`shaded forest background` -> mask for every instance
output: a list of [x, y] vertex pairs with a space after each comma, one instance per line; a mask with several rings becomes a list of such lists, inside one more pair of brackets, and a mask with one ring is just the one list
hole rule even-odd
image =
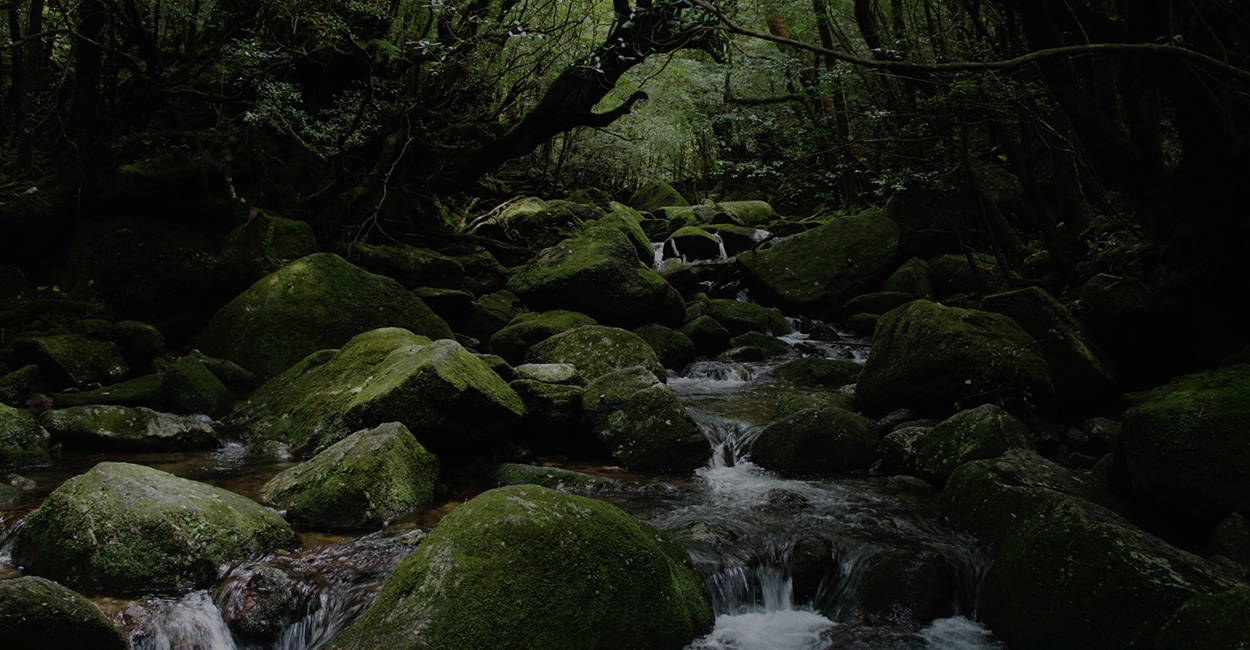
[[693, 200], [764, 199], [797, 220], [819, 220], [878, 206], [937, 247], [987, 255], [1014, 286], [1038, 285], [1076, 302], [1100, 273], [1119, 288], [1096, 298], [1116, 302], [1103, 324], [1088, 297], [1086, 322], [1144, 384], [1225, 359], [1245, 347], [1245, 323], [1232, 314], [1246, 298], [1247, 182], [1250, 177], [1249, 6], [1226, 0], [786, 0], [705, 3], [699, 0], [429, 0], [416, 2], [284, 0], [33, 0], [2, 3], [7, 30], [0, 56], [0, 124], [4, 135], [0, 217], [4, 257], [28, 285], [57, 283], [57, 291], [90, 298], [93, 280], [64, 276], [93, 220], [124, 215], [221, 236], [259, 210], [308, 221], [324, 240], [443, 241], [503, 201], [518, 195], [623, 199], [649, 180], [667, 180]]

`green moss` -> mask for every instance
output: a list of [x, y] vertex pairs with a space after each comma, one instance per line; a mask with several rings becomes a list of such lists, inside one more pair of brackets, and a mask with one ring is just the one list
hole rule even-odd
[[640, 188], [633, 193], [628, 201], [629, 205], [639, 211], [652, 212], [663, 206], [685, 206], [689, 205], [687, 200], [669, 184], [659, 181], [655, 181]]
[[789, 334], [792, 330], [788, 322], [780, 311], [755, 304], [731, 299], [710, 299], [707, 304], [707, 313], [729, 331], [732, 337], [750, 332], [758, 332], [776, 335]]
[[662, 365], [666, 368], [679, 369], [683, 367], [694, 360], [696, 353], [694, 344], [687, 335], [659, 324], [647, 323], [634, 329], [633, 332], [646, 342], [655, 352]]
[[853, 393], [830, 392], [806, 392], [792, 391], [778, 397], [776, 408], [777, 416], [786, 416], [805, 409], [821, 409], [833, 407], [849, 410], [853, 408], [855, 397]]
[[806, 357], [787, 362], [777, 367], [771, 372], [772, 376], [801, 386], [817, 386], [838, 387], [854, 383], [860, 374], [862, 366], [855, 362], [814, 357]]
[[730, 347], [730, 332], [716, 320], [708, 316], [698, 316], [682, 326], [678, 331], [688, 337], [693, 343], [698, 354], [711, 356]]
[[25, 576], [16, 579], [0, 581], [0, 638], [5, 639], [5, 644], [15, 648], [89, 648], [107, 650], [124, 650], [129, 647], [121, 632], [97, 606], [85, 597], [65, 587], [41, 577]]
[[791, 345], [775, 337], [757, 332], [748, 332], [731, 338], [731, 345], [738, 347], [749, 347], [759, 349], [765, 358], [787, 355], [792, 351]]
[[35, 574], [44, 575], [75, 587], [114, 593], [194, 588], [214, 581], [219, 565], [295, 544], [295, 534], [281, 518], [256, 503], [226, 490], [184, 479], [150, 468], [122, 463], [101, 463], [85, 474], [72, 478], [52, 493], [38, 509], [28, 515], [14, 545], [14, 559]]
[[594, 227], [601, 228], [613, 228], [625, 234], [633, 245], [639, 261], [649, 265], [653, 260], [654, 254], [649, 238], [642, 227], [643, 216], [637, 211], [619, 203], [613, 202], [610, 206], [612, 211], [595, 222]]
[[41, 415], [41, 423], [55, 439], [74, 449], [89, 450], [180, 451], [214, 448], [219, 444], [215, 430], [206, 416], [183, 416], [155, 411], [147, 408], [110, 405], [87, 405], [46, 411]]
[[526, 363], [568, 363], [574, 365], [585, 380], [591, 381], [616, 370], [637, 366], [645, 368], [658, 378], [666, 378], [666, 373], [651, 347], [637, 335], [622, 329], [595, 325], [588, 325], [571, 329], [551, 337], [530, 348], [526, 356]]
[[735, 223], [753, 227], [761, 227], [779, 218], [779, 216], [769, 203], [757, 200], [745, 200], [743, 201], [725, 201], [717, 204], [718, 208], [729, 215]]
[[710, 453], [709, 444], [700, 426], [694, 421], [669, 388], [660, 382], [646, 368], [634, 367], [605, 374], [588, 384], [584, 392], [583, 406], [595, 433], [616, 460], [631, 469], [680, 471], [694, 469], [704, 464]]
[[936, 296], [933, 285], [928, 274], [928, 265], [925, 261], [918, 258], [912, 258], [903, 264], [885, 280], [882, 286], [882, 291], [907, 293], [915, 299], [934, 300]]
[[0, 404], [15, 406], [22, 405], [34, 389], [40, 369], [34, 364], [29, 364], [6, 374], [0, 375]]
[[62, 392], [55, 398], [54, 403], [58, 408], [97, 404], [104, 405], [141, 406], [156, 407], [161, 404], [160, 390], [161, 374], [151, 374], [93, 390], [77, 392]]
[[81, 335], [48, 336], [21, 340], [14, 347], [14, 357], [19, 363], [38, 365], [42, 378], [59, 388], [71, 386], [80, 387], [94, 383], [114, 383], [125, 378], [130, 371], [129, 366], [119, 348], [113, 343], [89, 338]]
[[229, 405], [232, 399], [230, 391], [206, 366], [193, 356], [188, 355], [180, 358], [162, 373], [159, 388], [160, 398], [170, 410], [180, 413], [200, 413], [212, 415], [219, 413]]
[[996, 458], [1011, 449], [1032, 450], [1031, 433], [1024, 424], [997, 406], [988, 404], [961, 412], [941, 422], [935, 427], [909, 441], [910, 457], [904, 461], [909, 471], [933, 483], [940, 488], [958, 466], [968, 461]]
[[1250, 587], [1243, 586], [1220, 593], [1195, 596], [1184, 603], [1166, 623], [1160, 632], [1156, 647], [1172, 650], [1250, 650]]
[[581, 313], [563, 310], [554, 310], [547, 312], [530, 312], [518, 314], [503, 328], [494, 334], [490, 340], [492, 351], [514, 364], [522, 363], [530, 347], [556, 334], [584, 325], [597, 325], [594, 319]]
[[842, 408], [831, 407], [795, 412], [776, 421], [763, 430], [752, 444], [750, 457], [753, 462], [770, 470], [805, 473], [822, 473], [866, 469], [879, 457], [877, 436], [870, 420]]
[[468, 502], [443, 519], [412, 556], [388, 578], [371, 609], [334, 642], [333, 648], [456, 648], [460, 650], [495, 650], [507, 648], [679, 649], [711, 628], [712, 614], [707, 594], [682, 547], [662, 532], [623, 513], [609, 504], [533, 486], [512, 486], [489, 491]]
[[560, 468], [508, 463], [501, 463], [492, 470], [491, 477], [501, 485], [536, 485], [560, 491], [590, 492], [619, 489], [623, 486], [620, 481]]
[[28, 412], [0, 404], [0, 471], [49, 464], [50, 460], [48, 441], [48, 434], [40, 427], [36, 416]]
[[675, 248], [687, 261], [697, 260], [714, 260], [719, 257], [720, 243], [715, 236], [700, 227], [691, 225], [678, 228], [666, 239], [667, 250], [671, 251]]
[[349, 260], [370, 271], [393, 278], [406, 288], [431, 287], [454, 289], [460, 288], [466, 273], [460, 262], [434, 251], [405, 245], [378, 245], [356, 242], [349, 246], [347, 256]]

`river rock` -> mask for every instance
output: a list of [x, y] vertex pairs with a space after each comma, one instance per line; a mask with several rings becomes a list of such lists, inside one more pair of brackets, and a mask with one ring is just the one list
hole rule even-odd
[[750, 458], [752, 462], [769, 470], [800, 473], [826, 473], [868, 468], [879, 456], [877, 435], [871, 420], [842, 408], [831, 407], [797, 411], [774, 422], [765, 428], [752, 444]]
[[763, 358], [770, 358], [789, 354], [794, 350], [790, 344], [773, 336], [756, 332], [749, 332], [731, 338], [730, 344], [737, 348], [747, 347], [760, 350]]
[[581, 385], [585, 382], [579, 375], [575, 366], [566, 363], [558, 364], [523, 364], [514, 368], [514, 375], [519, 380], [532, 380], [552, 384], [566, 384]]
[[906, 304], [915, 298], [908, 292], [883, 291], [859, 295], [847, 301], [842, 308], [842, 313], [851, 315], [858, 314], [871, 314], [880, 315]]
[[821, 317], [828, 316], [850, 297], [870, 285], [890, 269], [898, 249], [898, 227], [893, 221], [874, 211], [856, 216], [837, 219], [828, 224], [806, 232], [781, 239], [738, 256], [739, 261], [758, 290], [761, 301], [775, 302], [784, 310]]
[[42, 379], [57, 388], [74, 387], [83, 387], [89, 384], [112, 384], [125, 378], [130, 373], [130, 367], [118, 346], [110, 341], [99, 340], [78, 334], [35, 337], [18, 341], [14, 346], [13, 357], [17, 363], [25, 365], [32, 364], [38, 366]]
[[983, 403], [996, 403], [1013, 412], [1022, 413], [1051, 404], [1053, 389], [1045, 361], [1032, 338], [1010, 319], [1000, 314], [942, 306], [933, 302], [918, 300], [884, 314], [876, 329], [873, 346], [857, 385], [857, 402], [867, 414], [883, 414], [906, 405], [925, 415], [940, 416]]
[[954, 613], [952, 594], [959, 593], [955, 570], [939, 551], [919, 545], [895, 544], [876, 551], [864, 561], [866, 565], [856, 592], [856, 613], [861, 617], [877, 621], [896, 621], [908, 624], [925, 625], [936, 619], [950, 616]]
[[788, 334], [792, 331], [788, 322], [778, 309], [767, 308], [750, 302], [728, 299], [714, 298], [700, 304], [695, 313], [701, 315], [705, 314], [713, 318], [730, 332], [732, 337], [752, 332], [759, 332], [778, 336]]
[[71, 449], [89, 450], [164, 451], [185, 451], [215, 448], [219, 443], [211, 419], [204, 415], [187, 416], [160, 412], [148, 408], [110, 405], [88, 405], [46, 411], [41, 417], [41, 423], [56, 441], [63, 442]]
[[554, 310], [546, 312], [529, 312], [516, 315], [501, 329], [491, 336], [490, 341], [491, 350], [513, 364], [519, 364], [523, 362], [530, 347], [557, 334], [580, 326], [599, 324], [594, 319], [581, 313], [564, 310]]
[[1006, 315], [1011, 318], [1036, 341], [1045, 359], [1056, 390], [1056, 395], [1063, 407], [1078, 410], [1087, 410], [1108, 404], [1117, 396], [1115, 375], [1109, 365], [1095, 349], [1078, 322], [1067, 309], [1049, 294], [1035, 286], [1023, 289], [987, 296], [981, 302], [981, 309]]
[[710, 446], [701, 428], [687, 412], [670, 389], [658, 380], [649, 369], [634, 367], [608, 373], [589, 383], [585, 389], [583, 406], [595, 433], [607, 446], [613, 457], [627, 468], [649, 471], [681, 471], [692, 470], [705, 464], [710, 454]]
[[633, 327], [646, 322], [675, 323], [681, 320], [684, 310], [680, 294], [659, 275], [639, 261], [632, 239], [613, 226], [595, 226], [590, 227], [579, 237], [562, 241], [558, 245], [545, 249], [508, 280], [508, 288], [517, 294], [531, 308], [539, 310], [570, 309], [587, 314], [601, 323], [622, 327]]
[[662, 381], [666, 376], [664, 369], [652, 348], [642, 339], [631, 332], [622, 329], [596, 325], [588, 325], [574, 328], [553, 336], [531, 347], [526, 354], [526, 363], [571, 363], [585, 380], [590, 381], [617, 370], [639, 366], [645, 368]]
[[1116, 512], [1106, 489], [1091, 477], [1078, 475], [1027, 451], [1012, 450], [997, 459], [966, 462], [952, 474], [943, 493], [950, 517], [990, 547], [992, 554], [982, 599], [982, 619], [1010, 648], [1024, 650], [1070, 647], [1126, 648], [1165, 647], [1153, 645], [1161, 627], [1180, 606], [1194, 596], [1227, 590], [1234, 585], [1210, 564], [1138, 529]]
[[224, 619], [234, 632], [249, 638], [273, 642], [288, 625], [299, 618], [299, 596], [296, 583], [283, 571], [271, 566], [261, 566], [235, 579], [234, 585], [228, 582], [217, 590], [218, 596], [214, 599]]
[[1185, 375], [1153, 390], [1127, 396], [1133, 405], [1123, 413], [1117, 459], [1126, 462], [1131, 476], [1133, 493], [1142, 505], [1176, 525], [1212, 527], [1231, 512], [1250, 513], [1250, 436], [1246, 436], [1246, 424], [1250, 419], [1250, 366], [1239, 366]]
[[594, 225], [598, 228], [614, 228], [628, 237], [640, 262], [650, 267], [654, 260], [654, 251], [651, 245], [651, 241], [642, 227], [643, 216], [637, 211], [625, 205], [612, 201], [610, 205], [611, 211], [597, 220]]
[[687, 261], [712, 260], [720, 258], [721, 244], [716, 236], [697, 226], [686, 226], [679, 228], [668, 237], [665, 242], [665, 256], [679, 257]]
[[1224, 592], [1194, 596], [1188, 600], [1164, 623], [1154, 647], [1169, 650], [1242, 650], [1250, 646], [1250, 587], [1243, 585]]
[[401, 244], [378, 245], [358, 242], [349, 245], [346, 255], [348, 260], [368, 271], [393, 278], [406, 288], [427, 287], [458, 289], [462, 284], [466, 273], [460, 262], [438, 252]]
[[159, 394], [166, 407], [177, 413], [215, 415], [227, 409], [233, 400], [233, 396], [228, 388], [201, 362], [193, 356], [187, 355], [178, 359], [161, 374]]
[[918, 258], [912, 258], [905, 262], [885, 280], [882, 286], [882, 291], [893, 292], [901, 292], [909, 294], [913, 299], [934, 300], [936, 296], [934, 288], [928, 274], [928, 263]]
[[0, 636], [8, 648], [43, 648], [49, 650], [64, 648], [86, 648], [106, 650], [126, 650], [129, 645], [119, 630], [97, 606], [85, 597], [55, 582], [36, 576], [26, 576], [8, 580], [0, 580]]
[[312, 455], [356, 431], [389, 422], [402, 422], [423, 446], [437, 454], [480, 452], [520, 417], [525, 407], [514, 391], [480, 359], [452, 340], [432, 341], [402, 328], [382, 328], [354, 336], [340, 351], [318, 352], [264, 384], [226, 420], [252, 437], [284, 441], [299, 455]]
[[165, 408], [160, 392], [162, 374], [149, 374], [95, 389], [84, 391], [68, 391], [60, 393], [54, 398], [53, 403], [57, 408], [92, 405], [142, 406], [152, 408]]
[[[724, 201], [717, 204], [719, 214], [728, 215], [734, 224], [753, 227], [762, 227], [781, 218], [770, 204], [761, 200], [741, 200], [739, 201]], [[713, 222], [721, 222], [717, 217], [713, 217]]]
[[39, 367], [34, 364], [29, 364], [0, 376], [0, 404], [11, 406], [21, 406], [33, 391], [39, 374]]
[[296, 260], [260, 280], [217, 312], [198, 338], [200, 349], [206, 354], [234, 361], [264, 379], [274, 376], [313, 351], [341, 346], [358, 333], [386, 326], [403, 327], [432, 338], [451, 338], [451, 329], [417, 298], [392, 279], [370, 273], [332, 254], [323, 253]]
[[479, 495], [444, 518], [407, 560], [388, 577], [372, 607], [330, 645], [339, 650], [411, 646], [420, 638], [420, 647], [465, 649], [532, 648], [559, 650], [578, 648], [638, 648], [679, 650], [712, 628], [711, 601], [684, 549], [668, 535], [604, 502], [529, 485], [499, 488]]
[[660, 181], [654, 181], [637, 189], [630, 197], [628, 204], [637, 210], [647, 212], [652, 212], [662, 207], [671, 206], [688, 206], [689, 202], [675, 189], [667, 183]]
[[0, 404], [0, 470], [9, 470], [27, 467], [46, 465], [50, 463], [49, 444], [49, 435], [39, 424], [38, 418], [29, 412]]
[[13, 559], [31, 573], [43, 575], [77, 588], [111, 593], [187, 589], [205, 586], [217, 577], [218, 566], [296, 544], [295, 535], [289, 525], [276, 514], [250, 500], [223, 489], [184, 479], [148, 467], [107, 461], [59, 486], [26, 520], [15, 541]]
[[319, 247], [312, 227], [306, 222], [272, 216], [257, 210], [252, 213], [246, 223], [237, 227], [229, 235], [220, 255], [220, 272], [232, 287], [246, 287], [292, 260], [319, 252]]
[[862, 365], [851, 361], [827, 359], [818, 357], [806, 357], [786, 362], [772, 370], [771, 375], [775, 378], [785, 380], [799, 386], [823, 386], [835, 388], [854, 383], [862, 371]]
[[536, 197], [517, 197], [491, 211], [473, 230], [474, 234], [502, 241], [506, 241], [537, 250], [553, 245], [564, 239], [575, 236], [583, 230], [587, 219], [593, 219], [601, 215], [596, 208], [559, 201], [545, 201]]
[[730, 332], [716, 320], [708, 316], [698, 316], [682, 326], [678, 331], [688, 337], [694, 345], [698, 355], [710, 356], [727, 349], [730, 345]]
[[359, 431], [336, 443], [307, 461], [280, 473], [263, 486], [260, 493], [262, 502], [286, 512], [286, 518], [296, 525], [340, 529], [362, 529], [377, 528], [393, 517], [428, 503], [432, 498], [439, 471], [438, 459], [418, 443], [405, 426], [397, 422], [390, 422], [371, 429]]
[[836, 407], [848, 410], [853, 410], [855, 397], [853, 393], [831, 392], [824, 392], [790, 391], [779, 396], [775, 408], [778, 416], [786, 416], [805, 409], [821, 409], [829, 407]]
[[1011, 449], [1032, 450], [1031, 434], [1022, 422], [996, 405], [986, 404], [954, 415], [931, 428], [911, 426], [892, 432], [883, 439], [884, 445], [893, 448], [899, 463], [904, 471], [921, 477], [941, 488], [955, 469], [967, 461], [996, 458]]
[[491, 476], [500, 486], [517, 485], [536, 485], [563, 492], [594, 492], [604, 490], [620, 490], [624, 485], [621, 481], [556, 467], [539, 466], [510, 463], [501, 463], [492, 470]]
[[525, 406], [525, 414], [516, 427], [523, 444], [539, 453], [579, 457], [610, 458], [603, 444], [592, 432], [584, 414], [583, 405], [584, 390], [582, 386], [553, 384], [530, 380], [516, 380], [508, 384], [521, 398]]
[[670, 369], [679, 369], [694, 361], [696, 353], [695, 345], [688, 335], [665, 326], [653, 323], [648, 323], [632, 330], [652, 348], [663, 367]]

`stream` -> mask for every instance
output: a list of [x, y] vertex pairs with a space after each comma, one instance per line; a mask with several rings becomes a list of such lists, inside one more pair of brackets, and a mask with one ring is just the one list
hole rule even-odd
[[[776, 397], [795, 388], [768, 375], [778, 362], [727, 363], [704, 360], [670, 375], [668, 383], [709, 436], [709, 462], [691, 476], [634, 475], [614, 467], [565, 465], [571, 469], [613, 477], [621, 487], [588, 492], [672, 534], [687, 547], [712, 596], [716, 620], [714, 631], [691, 644], [686, 650], [986, 650], [1004, 647], [974, 619], [986, 563], [975, 542], [944, 525], [935, 495], [914, 480], [868, 473], [816, 478], [785, 478], [752, 465], [748, 451], [753, 437], [775, 418]], [[300, 533], [301, 548], [222, 568], [216, 587], [179, 596], [155, 595], [126, 600], [99, 594], [93, 599], [118, 622], [136, 650], [316, 650], [365, 610], [387, 574], [413, 551], [425, 531], [470, 494], [456, 494], [453, 499], [377, 532], [365, 535]], [[296, 462], [252, 455], [241, 443], [229, 442], [213, 452], [171, 454], [66, 454], [54, 467], [22, 473], [39, 485], [16, 510], [0, 514], [0, 568], [10, 563], [9, 541], [24, 515], [61, 482], [107, 459], [141, 463], [256, 498], [263, 483]], [[233, 634], [225, 619], [248, 606], [246, 585], [255, 580], [293, 592], [296, 609], [270, 615], [269, 641], [256, 641]], [[838, 342], [812, 341], [805, 334], [782, 337], [799, 354], [864, 361], [868, 347], [848, 335]]]

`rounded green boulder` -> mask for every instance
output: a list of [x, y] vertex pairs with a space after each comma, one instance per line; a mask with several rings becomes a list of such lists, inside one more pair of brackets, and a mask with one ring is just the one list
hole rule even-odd
[[678, 650], [711, 629], [713, 618], [710, 600], [685, 550], [665, 533], [602, 502], [527, 484], [490, 490], [459, 507], [439, 523], [412, 556], [388, 577], [370, 610], [330, 645], [339, 649], [387, 649], [496, 650], [531, 648], [558, 650], [578, 648], [606, 650], [621, 649]]

